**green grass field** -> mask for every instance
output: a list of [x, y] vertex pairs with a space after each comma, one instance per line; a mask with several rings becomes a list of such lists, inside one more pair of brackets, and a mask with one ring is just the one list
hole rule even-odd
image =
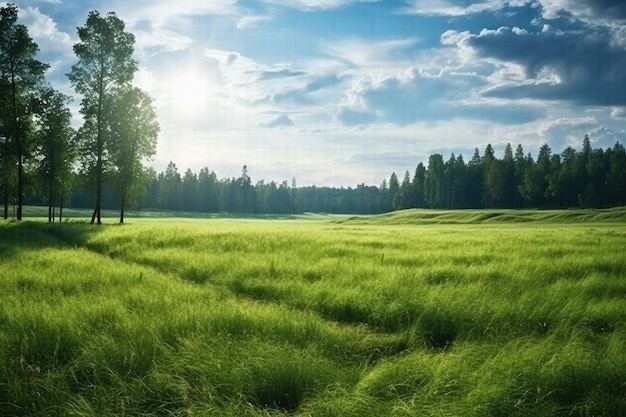
[[297, 216], [285, 219], [232, 219], [129, 218], [126, 225], [107, 224], [99, 227], [75, 221], [63, 224], [0, 222], [0, 416], [15, 416], [620, 416], [626, 414], [626, 208], [610, 210], [544, 211], [406, 211], [378, 216]]

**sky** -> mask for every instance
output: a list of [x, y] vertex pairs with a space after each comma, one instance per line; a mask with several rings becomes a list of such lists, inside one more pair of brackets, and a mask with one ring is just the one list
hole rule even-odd
[[81, 126], [80, 99], [73, 91], [66, 76], [76, 59], [71, 46], [78, 42], [77, 27], [84, 26], [89, 11], [116, 12], [136, 38], [134, 57], [140, 66], [133, 82], [152, 95], [161, 127], [156, 155], [150, 163], [159, 173], [173, 160], [182, 175], [188, 168], [197, 173], [205, 165], [221, 178], [239, 176], [245, 163], [253, 181], [297, 181], [297, 185], [339, 186], [378, 185], [394, 171], [401, 178], [434, 153], [462, 155], [468, 162], [477, 146], [481, 153], [489, 142], [500, 158], [507, 143], [533, 154], [546, 142], [556, 154], [570, 145], [580, 151], [583, 138], [588, 133], [593, 147], [608, 148], [619, 142], [626, 145], [626, 0], [141, 0], [19, 0], [20, 19], [40, 48], [39, 59], [52, 65], [46, 77], [58, 89], [76, 98], [71, 105], [75, 127]]

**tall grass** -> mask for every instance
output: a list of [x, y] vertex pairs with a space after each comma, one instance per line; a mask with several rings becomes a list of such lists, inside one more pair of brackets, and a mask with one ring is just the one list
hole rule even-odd
[[[0, 223], [0, 415], [14, 416], [213, 415], [392, 416], [433, 415], [494, 416], [510, 415], [619, 416], [626, 408], [626, 309], [626, 262], [623, 254], [626, 232], [623, 223], [569, 222], [489, 223], [493, 213], [446, 213], [459, 224], [393, 225], [384, 218], [289, 220], [222, 219], [185, 221], [143, 220], [122, 226], [91, 227], [86, 224]], [[482, 215], [482, 224], [472, 224]]]

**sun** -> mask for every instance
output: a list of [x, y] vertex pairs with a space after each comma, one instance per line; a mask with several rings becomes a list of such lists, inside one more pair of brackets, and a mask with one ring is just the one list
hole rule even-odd
[[199, 71], [191, 69], [178, 71], [170, 76], [164, 86], [166, 91], [166, 101], [168, 105], [168, 110], [181, 121], [194, 121], [206, 114], [214, 92], [209, 77]]

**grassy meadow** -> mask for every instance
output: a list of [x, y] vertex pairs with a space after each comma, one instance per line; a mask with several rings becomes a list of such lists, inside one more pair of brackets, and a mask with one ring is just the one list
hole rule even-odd
[[76, 221], [60, 224], [0, 221], [0, 416], [15, 416], [617, 416], [626, 415], [626, 209], [560, 211], [403, 211], [380, 216], [297, 216], [280, 219], [231, 219], [130, 218], [125, 225], [106, 224], [99, 227]]

